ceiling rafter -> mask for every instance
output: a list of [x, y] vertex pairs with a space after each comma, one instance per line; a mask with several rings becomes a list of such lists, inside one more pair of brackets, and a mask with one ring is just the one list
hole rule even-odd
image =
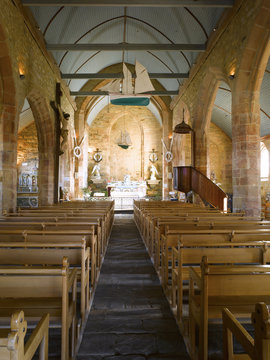
[[[106, 91], [71, 91], [70, 94], [72, 96], [105, 96], [110, 94]], [[143, 97], [143, 95], [162, 96], [169, 96], [178, 95], [179, 92], [177, 91], [153, 91], [149, 92], [141, 94]]]
[[111, 6], [144, 7], [220, 7], [225, 8], [232, 7], [234, 3], [234, 0], [134, 0], [131, 2], [127, 0], [22, 0], [23, 5], [28, 6]]
[[[72, 73], [74, 74], [68, 73], [62, 73], [61, 75], [62, 79], [118, 79], [123, 77], [123, 73], [77, 73], [79, 74]], [[175, 79], [188, 78], [190, 74], [186, 73], [150, 73], [148, 74], [151, 79], [162, 79], [160, 78], [169, 79]], [[137, 76], [134, 74], [132, 74], [132, 77], [134, 78]]]
[[201, 52], [206, 50], [206, 44], [141, 44], [119, 43], [95, 44], [93, 43], [89, 44], [83, 43], [85, 44], [47, 44], [47, 49], [52, 51], [62, 51], [66, 50], [71, 51], [94, 51], [98, 50], [101, 51], [121, 51], [125, 50], [130, 51], [145, 51], [149, 50], [164, 51], [188, 51]]

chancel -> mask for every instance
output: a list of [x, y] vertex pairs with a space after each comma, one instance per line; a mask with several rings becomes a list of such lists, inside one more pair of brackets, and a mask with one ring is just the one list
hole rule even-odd
[[243, 357], [255, 360], [269, 360], [270, 249], [270, 156], [270, 104], [269, 100], [270, 78], [270, 0], [64, 0], [0, 0], [0, 240], [0, 359], [123, 360], [216, 360]]

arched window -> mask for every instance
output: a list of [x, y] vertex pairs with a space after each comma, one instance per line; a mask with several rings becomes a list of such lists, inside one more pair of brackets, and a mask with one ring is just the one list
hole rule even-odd
[[261, 142], [260, 144], [261, 156], [261, 181], [268, 181], [269, 173], [269, 152], [266, 147], [264, 143]]

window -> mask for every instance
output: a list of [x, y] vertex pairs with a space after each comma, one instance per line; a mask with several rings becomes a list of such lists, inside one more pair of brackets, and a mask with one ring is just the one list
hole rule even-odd
[[269, 173], [269, 152], [266, 147], [264, 143], [261, 142], [260, 144], [261, 156], [261, 181], [268, 181]]

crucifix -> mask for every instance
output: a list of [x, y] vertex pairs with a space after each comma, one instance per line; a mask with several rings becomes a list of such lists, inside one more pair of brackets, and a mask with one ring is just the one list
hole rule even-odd
[[61, 199], [61, 197], [62, 189], [59, 189], [59, 164], [60, 142], [60, 122], [58, 109], [57, 105], [61, 106], [60, 105], [60, 101], [62, 94], [60, 86], [60, 83], [57, 83], [56, 86], [55, 101], [51, 101], [50, 104], [55, 114], [55, 145], [54, 166], [54, 203], [58, 203], [59, 199], [59, 194]]
[[[65, 112], [61, 109], [61, 100], [62, 92], [60, 87], [60, 83], [56, 83], [56, 99], [55, 101], [51, 101], [51, 106], [55, 112], [56, 116], [56, 155], [57, 153], [59, 157], [60, 156], [64, 154], [64, 148], [67, 143], [68, 139], [68, 123], [70, 116], [71, 115]], [[61, 143], [60, 141], [60, 136], [62, 139]]]

